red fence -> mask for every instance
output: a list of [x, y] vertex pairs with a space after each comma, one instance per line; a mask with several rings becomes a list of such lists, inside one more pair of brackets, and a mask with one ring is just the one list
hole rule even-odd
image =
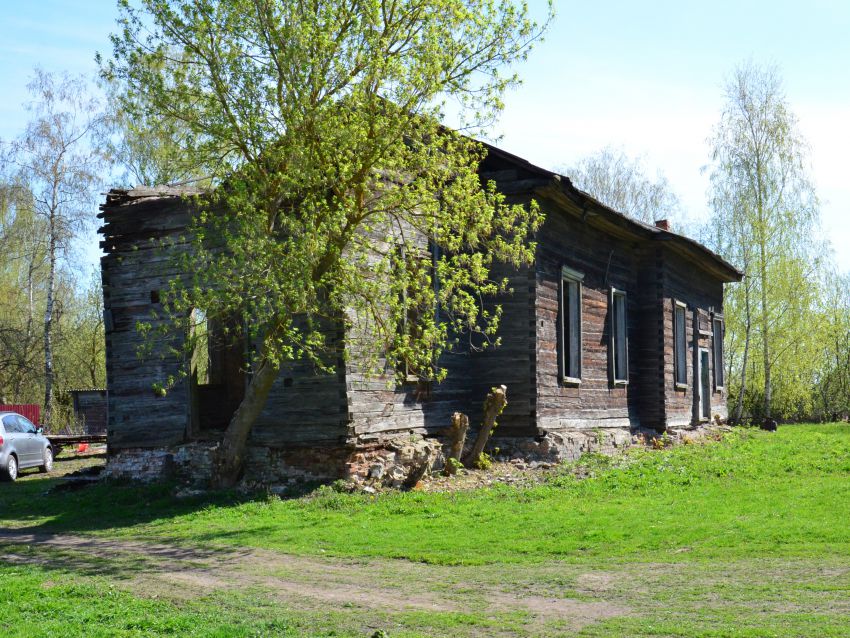
[[5, 411], [15, 412], [25, 417], [35, 424], [40, 424], [40, 405], [36, 404], [11, 404], [9, 405], [0, 405], [0, 412]]

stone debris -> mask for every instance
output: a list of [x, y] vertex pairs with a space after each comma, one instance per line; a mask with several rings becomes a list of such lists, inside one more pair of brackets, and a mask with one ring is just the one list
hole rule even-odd
[[[266, 447], [248, 447], [245, 476], [239, 488], [246, 491], [265, 490], [273, 494], [287, 495], [300, 485], [337, 480], [345, 490], [373, 493], [387, 489], [414, 489], [426, 491], [439, 491], [471, 489], [499, 484], [524, 485], [537, 483], [562, 463], [576, 460], [586, 453], [616, 454], [633, 445], [661, 448], [677, 444], [692, 444], [704, 438], [715, 438], [729, 430], [729, 426], [714, 424], [697, 428], [677, 428], [661, 434], [651, 430], [633, 432], [618, 428], [553, 432], [537, 438], [495, 438], [490, 441], [490, 467], [486, 470], [470, 470], [459, 467], [454, 477], [443, 476], [447, 451], [442, 441], [412, 432], [399, 437], [369, 441], [332, 449], [318, 448], [273, 449]], [[102, 477], [112, 479], [131, 478], [147, 482], [166, 479], [184, 483], [175, 496], [184, 498], [200, 494], [198, 488], [208, 487], [211, 478], [217, 443], [197, 442], [169, 448], [123, 450], [110, 456]]]
[[412, 487], [425, 475], [442, 466], [443, 460], [442, 445], [437, 441], [412, 434], [405, 437], [386, 440], [375, 443], [367, 448], [363, 447], [353, 454], [346, 468], [346, 479], [355, 488], [361, 488], [368, 486], [375, 488], [394, 488]]

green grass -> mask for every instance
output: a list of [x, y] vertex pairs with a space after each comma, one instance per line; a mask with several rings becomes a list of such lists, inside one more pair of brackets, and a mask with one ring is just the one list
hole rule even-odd
[[[322, 636], [359, 636], [362, 632], [338, 628], [343, 624], [329, 614], [323, 616], [288, 612], [261, 600], [256, 593], [211, 594], [191, 601], [176, 602], [132, 595], [117, 587], [107, 578], [83, 578], [63, 570], [48, 570], [35, 567], [0, 565], [0, 634], [5, 638], [111, 638], [182, 636], [208, 638]], [[321, 628], [332, 623], [334, 628]]]
[[[384, 616], [354, 608], [325, 611], [267, 609], [245, 622], [238, 605], [224, 604], [214, 626], [204, 622], [221, 601], [195, 598], [190, 605], [150, 600], [120, 589], [112, 597], [113, 575], [70, 570], [59, 574], [80, 588], [80, 618], [119, 606], [128, 618], [155, 616], [177, 624], [142, 630], [104, 620], [104, 635], [360, 635], [374, 626], [393, 626], [393, 635], [561, 635], [570, 631], [552, 618], [534, 622], [521, 612], [494, 615], [475, 607], [475, 590], [484, 584], [513, 591], [558, 592], [577, 599], [612, 601], [628, 610], [580, 628], [585, 636], [837, 636], [850, 635], [850, 430], [847, 424], [782, 426], [777, 434], [739, 430], [719, 441], [659, 451], [636, 451], [614, 459], [592, 456], [555, 474], [546, 484], [530, 488], [503, 487], [451, 494], [395, 493], [375, 496], [342, 494], [325, 487], [305, 497], [283, 500], [273, 496], [225, 494], [177, 501], [170, 486], [101, 485], [79, 492], [43, 495], [52, 478], [0, 486], [0, 528], [156, 540], [191, 546], [257, 548], [299, 555], [377, 560], [406, 559], [439, 572], [455, 598], [473, 606], [462, 613], [387, 612]], [[9, 569], [20, 572], [31, 592], [38, 590], [45, 603], [39, 607], [17, 589], [0, 589], [0, 617], [28, 612], [39, 625], [39, 610], [59, 609], [67, 597], [42, 586], [56, 576], [48, 568], [30, 565], [0, 567], [0, 583]], [[614, 582], [599, 590], [580, 586], [584, 576], [603, 573]], [[283, 623], [279, 632], [263, 633], [268, 622]]]
[[526, 489], [503, 487], [453, 494], [396, 493], [378, 496], [340, 494], [325, 488], [307, 498], [287, 500], [262, 496], [250, 498], [231, 495], [175, 501], [170, 486], [143, 488], [105, 485], [75, 493], [41, 496], [46, 483], [33, 481], [23, 486], [2, 486], [1, 526], [153, 537], [182, 542], [260, 547], [294, 553], [390, 557], [437, 563], [537, 562], [554, 558], [585, 560], [600, 557], [659, 561], [685, 550], [688, 559], [746, 556], [825, 556], [850, 554], [850, 425], [783, 427], [779, 433], [741, 432], [729, 436], [721, 443], [683, 446], [663, 451], [639, 451], [614, 460], [592, 457], [584, 462], [592, 467], [593, 477], [578, 481], [567, 471], [543, 486]]

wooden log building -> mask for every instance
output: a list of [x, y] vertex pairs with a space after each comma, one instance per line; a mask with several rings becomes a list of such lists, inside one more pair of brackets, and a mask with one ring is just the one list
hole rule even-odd
[[[332, 477], [367, 475], [376, 449], [403, 456], [399, 442], [436, 435], [449, 425], [452, 411], [463, 411], [477, 424], [482, 400], [491, 386], [507, 385], [509, 405], [499, 420], [497, 443], [504, 449], [556, 459], [572, 458], [584, 451], [626, 444], [637, 429], [664, 432], [727, 417], [723, 356], [723, 285], [741, 280], [742, 273], [701, 244], [670, 230], [665, 221], [650, 226], [613, 210], [574, 187], [568, 179], [491, 146], [480, 168], [482, 179], [493, 180], [512, 202], [538, 201], [547, 218], [536, 236], [537, 254], [533, 266], [500, 272], [510, 278], [512, 294], [496, 301], [502, 305], [501, 346], [480, 351], [445, 354], [448, 379], [425, 392], [416, 384], [388, 387], [386, 378], [365, 378], [353, 358], [329, 375], [297, 362], [284, 368], [251, 435], [248, 473], [253, 480], [271, 482], [287, 476]], [[182, 362], [165, 342], [140, 360], [137, 322], [155, 322], [161, 292], [178, 273], [171, 252], [188, 249], [181, 239], [192, 213], [182, 196], [192, 191], [170, 188], [111, 190], [102, 209], [104, 307], [106, 316], [109, 448], [114, 474], [145, 475], [154, 466], [158, 474], [182, 459], [192, 467], [202, 466], [186, 454], [174, 456], [171, 450], [215, 439], [243, 397], [246, 381], [242, 352], [224, 348], [209, 351], [209, 368], [203, 380], [184, 379], [163, 397], [151, 388], [177, 372]], [[165, 238], [170, 250], [160, 249]]]

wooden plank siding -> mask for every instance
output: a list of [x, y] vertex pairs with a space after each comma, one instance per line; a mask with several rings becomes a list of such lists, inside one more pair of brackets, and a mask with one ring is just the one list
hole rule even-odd
[[[532, 421], [538, 434], [561, 430], [613, 427], [646, 428], [662, 431], [669, 426], [691, 425], [697, 417], [698, 398], [694, 393], [696, 359], [700, 346], [712, 350], [710, 332], [713, 313], [722, 314], [723, 283], [740, 279], [741, 273], [691, 239], [629, 219], [573, 188], [569, 180], [539, 168], [497, 149], [492, 149], [482, 168], [482, 177], [495, 180], [500, 190], [516, 202], [538, 201], [547, 217], [536, 238], [537, 250], [531, 299], [535, 314], [528, 344], [533, 372], [531, 385]], [[564, 382], [561, 375], [560, 356], [559, 292], [563, 266], [582, 274], [582, 347], [581, 384]], [[628, 385], [612, 384], [611, 372], [609, 291], [612, 287], [627, 294]], [[688, 389], [675, 390], [673, 373], [673, 298], [688, 304]], [[726, 396], [712, 385], [711, 414], [726, 417]], [[697, 318], [699, 329], [694, 328], [693, 317]], [[525, 366], [524, 356], [517, 361]]]
[[[576, 429], [645, 427], [658, 430], [692, 424], [697, 417], [696, 359], [700, 346], [712, 351], [712, 316], [722, 313], [723, 283], [740, 280], [741, 273], [693, 240], [626, 218], [574, 188], [568, 180], [493, 148], [481, 168], [482, 180], [493, 180], [512, 203], [538, 202], [547, 218], [536, 236], [535, 264], [525, 267], [495, 266], [493, 278], [508, 277], [511, 293], [485, 302], [503, 307], [498, 346], [480, 350], [460, 344], [440, 360], [449, 372], [444, 383], [395, 383], [392, 371], [370, 377], [364, 369], [369, 326], [352, 312], [325, 327], [330, 347], [338, 354], [334, 372], [322, 372], [303, 360], [285, 365], [252, 432], [252, 444], [274, 448], [311, 446], [340, 449], [409, 433], [436, 434], [449, 426], [452, 411], [468, 413], [473, 430], [480, 423], [482, 403], [491, 386], [507, 385], [508, 406], [499, 419], [499, 436], [533, 437]], [[175, 271], [174, 254], [189, 247], [180, 241], [193, 212], [179, 191], [111, 191], [103, 208], [103, 271], [110, 449], [171, 446], [195, 438], [198, 393], [183, 379], [163, 397], [156, 397], [152, 385], [178, 373], [182, 360], [171, 349], [182, 345], [180, 334], [153, 346], [152, 353], [139, 360], [137, 353], [143, 340], [137, 329], [138, 322], [156, 323], [156, 291], [164, 289], [173, 278], [186, 275]], [[581, 274], [581, 383], [564, 382], [560, 364], [559, 292], [563, 266]], [[611, 383], [611, 287], [626, 293], [628, 384]], [[676, 301], [686, 303], [687, 387], [677, 390], [674, 383], [673, 307]], [[712, 385], [711, 414], [726, 417], [726, 394]], [[409, 234], [427, 251], [427, 238]]]
[[[689, 263], [677, 255], [665, 250], [663, 276], [664, 376], [666, 421], [665, 425], [669, 427], [689, 425], [696, 422], [698, 401], [696, 370], [696, 359], [700, 346], [712, 352], [711, 319], [714, 313], [722, 315], [723, 303], [723, 283], [712, 278], [703, 276]], [[673, 307], [676, 300], [686, 304], [687, 388], [677, 390], [674, 381]], [[726, 391], [715, 389], [713, 384], [714, 364], [713, 356], [709, 356], [712, 393], [711, 398], [711, 414], [727, 418]], [[695, 330], [695, 325], [700, 325], [702, 332]]]
[[[192, 399], [187, 379], [178, 376], [183, 360], [171, 350], [182, 347], [182, 335], [172, 335], [169, 342], [155, 343], [151, 351], [140, 359], [138, 355], [144, 339], [136, 328], [141, 321], [156, 327], [162, 322], [154, 318], [159, 306], [153, 293], [166, 288], [171, 280], [182, 275], [175, 268], [174, 258], [188, 246], [179, 240], [190, 220], [191, 207], [178, 193], [132, 197], [121, 191], [113, 191], [102, 210], [105, 257], [101, 261], [106, 322], [107, 385], [109, 389], [109, 449], [173, 446], [204, 433], [192, 431], [191, 420]], [[344, 372], [322, 373], [306, 362], [295, 362], [284, 367], [252, 432], [252, 443], [273, 447], [344, 443], [348, 435], [348, 411]], [[180, 379], [164, 396], [155, 396], [153, 383], [164, 383], [170, 375]], [[330, 343], [332, 348], [336, 338], [331, 334]]]
[[[538, 236], [535, 292], [537, 365], [536, 369], [537, 429], [542, 432], [584, 428], [636, 426], [640, 422], [638, 397], [644, 381], [641, 352], [644, 348], [640, 329], [644, 321], [644, 305], [638, 284], [643, 254], [630, 243], [612, 238], [583, 222], [576, 211], [567, 211], [544, 201], [546, 221]], [[582, 363], [580, 385], [564, 384], [560, 376], [559, 356], [563, 347], [559, 333], [559, 293], [562, 265], [583, 274], [581, 308]], [[628, 348], [628, 385], [611, 384], [609, 370], [610, 326], [609, 291], [611, 287], [626, 293]]]
[[536, 355], [534, 344], [534, 302], [535, 272], [532, 267], [515, 268], [503, 265], [495, 265], [492, 273], [493, 279], [508, 278], [510, 292], [488, 302], [492, 306], [497, 304], [501, 306], [503, 313], [498, 334], [501, 344], [497, 347], [490, 347], [470, 353], [470, 367], [465, 377], [469, 390], [469, 400], [463, 412], [469, 414], [471, 428], [476, 429], [481, 423], [483, 402], [492, 387], [507, 386], [507, 406], [497, 421], [499, 436], [536, 436], [535, 415], [537, 407], [537, 397], [535, 393], [535, 376]]
[[[389, 368], [383, 352], [373, 350], [382, 348], [371, 335], [366, 319], [349, 310], [348, 314], [349, 328], [346, 347], [345, 377], [347, 401], [347, 415], [351, 440], [361, 443], [410, 433], [433, 434], [450, 426], [452, 412], [467, 410], [470, 396], [469, 382], [470, 350], [460, 345], [450, 352], [444, 353], [439, 363], [448, 370], [447, 379], [441, 383], [418, 380], [412, 377], [409, 381], [400, 383], [396, 379], [396, 371]], [[410, 225], [406, 225], [400, 230], [394, 226], [390, 229], [375, 229], [369, 245], [374, 249], [366, 263], [376, 264], [389, 252], [398, 248], [387, 244], [386, 237], [395, 235], [400, 243], [402, 234], [408, 246], [413, 245], [421, 256], [431, 255], [428, 238]], [[367, 370], [364, 361], [375, 361], [377, 370]]]

